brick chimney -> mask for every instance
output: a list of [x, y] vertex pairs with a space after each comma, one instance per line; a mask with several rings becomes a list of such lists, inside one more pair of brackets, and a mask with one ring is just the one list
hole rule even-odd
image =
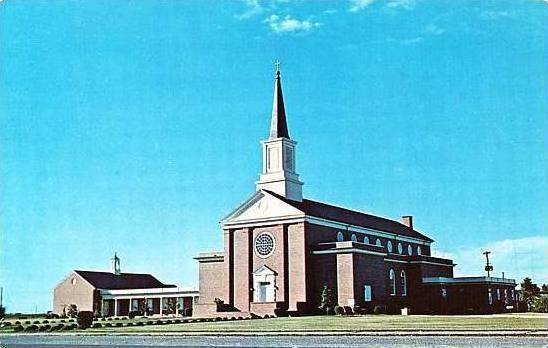
[[406, 216], [402, 216], [402, 223], [406, 226], [412, 229], [413, 229], [413, 216], [409, 216], [410, 215]]

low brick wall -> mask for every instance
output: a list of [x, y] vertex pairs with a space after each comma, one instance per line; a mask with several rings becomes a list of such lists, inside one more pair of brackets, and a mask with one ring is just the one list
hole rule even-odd
[[237, 318], [242, 317], [246, 318], [251, 316], [248, 312], [233, 311], [225, 312], [217, 312], [217, 304], [213, 303], [208, 303], [206, 304], [198, 304], [194, 305], [193, 312], [193, 317], [200, 318], [214, 318], [218, 317], [223, 318], [230, 318], [234, 317]]

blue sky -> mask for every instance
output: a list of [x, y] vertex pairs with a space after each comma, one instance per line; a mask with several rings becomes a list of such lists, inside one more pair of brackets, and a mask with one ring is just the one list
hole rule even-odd
[[311, 1], [39, 1], [6, 0], [0, 3], [0, 169], [1, 283], [9, 311], [33, 312], [50, 310], [53, 286], [73, 269], [108, 270], [114, 250], [121, 256], [123, 272], [151, 272], [163, 281], [186, 286], [197, 285], [197, 266], [192, 257], [201, 251], [223, 249], [219, 220], [253, 193], [261, 165], [259, 141], [267, 137], [273, 85], [274, 61], [280, 59], [290, 134], [298, 141], [297, 164], [307, 197], [396, 219], [405, 214], [415, 215], [415, 227], [433, 238], [435, 253], [455, 258], [457, 275], [482, 274], [482, 249], [491, 248], [496, 273], [519, 279], [531, 275], [538, 283], [548, 282], [546, 269], [548, 199], [546, 169], [546, 53], [544, 49], [547, 6], [543, 1], [413, 1], [409, 0]]

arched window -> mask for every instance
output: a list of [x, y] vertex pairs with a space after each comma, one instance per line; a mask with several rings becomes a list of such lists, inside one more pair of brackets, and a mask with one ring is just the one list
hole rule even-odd
[[406, 275], [405, 271], [402, 270], [400, 275], [401, 279], [401, 296], [406, 296], [407, 294], [407, 290]]
[[398, 253], [401, 254], [403, 253], [403, 246], [401, 242], [399, 242], [398, 245]]
[[421, 245], [417, 246], [417, 253], [419, 256], [422, 255], [421, 246], [419, 246]]
[[390, 269], [389, 272], [389, 287], [391, 297], [396, 295], [396, 280], [395, 273], [393, 269]]
[[370, 243], [369, 238], [370, 237], [366, 236], [364, 238], [364, 244], [369, 244]]
[[374, 245], [381, 247], [382, 245], [381, 240], [377, 238], [376, 240], [376, 244]]
[[411, 245], [412, 244], [409, 244], [407, 250], [409, 256], [411, 256], [413, 253], [413, 249]]
[[391, 241], [387, 241], [387, 249], [389, 253], [392, 253], [393, 247], [393, 246]]
[[344, 237], [343, 233], [339, 231], [337, 235], [337, 242], [340, 242], [344, 241]]
[[352, 242], [357, 242], [357, 236], [354, 234], [352, 234], [351, 239]]

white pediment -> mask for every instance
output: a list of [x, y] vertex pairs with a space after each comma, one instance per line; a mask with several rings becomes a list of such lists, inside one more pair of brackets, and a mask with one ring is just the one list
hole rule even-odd
[[237, 208], [223, 220], [223, 223], [249, 222], [275, 218], [304, 217], [304, 213], [300, 210], [283, 201], [283, 200], [265, 191], [259, 191], [252, 196], [252, 197]]
[[253, 275], [256, 276], [275, 276], [276, 274], [277, 273], [270, 268], [265, 265], [263, 265], [253, 272]]

